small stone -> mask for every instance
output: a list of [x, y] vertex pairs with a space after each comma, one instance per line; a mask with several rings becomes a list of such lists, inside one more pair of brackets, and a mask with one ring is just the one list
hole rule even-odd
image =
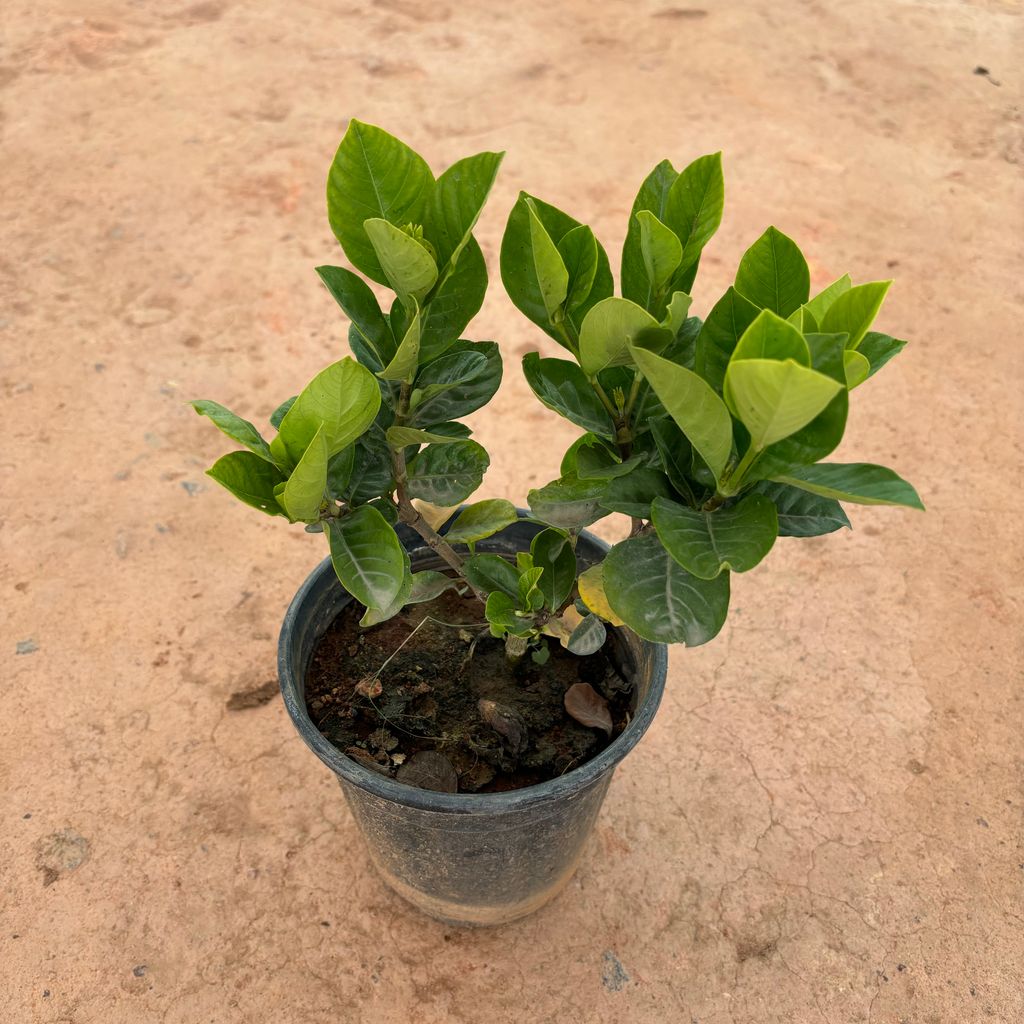
[[190, 481], [182, 481], [181, 485], [191, 498], [204, 489], [201, 483]]
[[138, 965], [133, 968], [132, 972], [135, 977], [139, 978], [143, 977], [146, 973], [147, 969], [147, 965]]
[[17, 642], [16, 647], [16, 655], [27, 655], [37, 652], [39, 648], [35, 641], [30, 638], [26, 640]]

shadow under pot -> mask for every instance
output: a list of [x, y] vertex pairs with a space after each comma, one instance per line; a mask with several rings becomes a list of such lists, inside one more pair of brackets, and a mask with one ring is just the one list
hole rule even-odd
[[[618, 669], [632, 686], [631, 717], [623, 731], [592, 759], [556, 778], [513, 791], [475, 794], [443, 793], [411, 787], [363, 766], [332, 745], [314, 725], [306, 706], [305, 691], [308, 670], [318, 642], [341, 611], [353, 600], [340, 583], [328, 558], [309, 575], [288, 608], [280, 634], [278, 659], [281, 690], [288, 713], [306, 744], [335, 773], [379, 873], [392, 889], [431, 917], [459, 925], [499, 925], [531, 913], [553, 898], [573, 876], [616, 767], [646, 732], [661, 701], [667, 670], [666, 646], [641, 640], [627, 629], [610, 629]], [[530, 541], [544, 527], [522, 520], [476, 546], [476, 551], [510, 556], [529, 549]], [[410, 557], [413, 571], [442, 567], [435, 553], [410, 528], [399, 526], [398, 534]], [[601, 560], [608, 548], [603, 541], [583, 531], [575, 547], [580, 570]]]

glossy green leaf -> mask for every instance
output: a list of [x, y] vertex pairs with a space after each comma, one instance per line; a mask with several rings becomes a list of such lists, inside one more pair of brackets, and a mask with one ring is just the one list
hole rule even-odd
[[384, 431], [389, 447], [397, 449], [415, 445], [420, 445], [432, 443], [441, 444], [450, 444], [462, 439], [461, 435], [430, 431], [402, 425], [404, 426], [393, 426]]
[[403, 549], [395, 532], [375, 508], [364, 506], [342, 518], [328, 520], [328, 535], [332, 562], [341, 583], [352, 596], [369, 608], [386, 609], [395, 599], [401, 590], [405, 576], [405, 561]]
[[538, 290], [549, 321], [554, 322], [555, 313], [560, 309], [567, 296], [569, 279], [567, 269], [557, 247], [538, 216], [535, 205], [531, 200], [527, 200], [531, 245], [531, 256]]
[[380, 128], [352, 119], [336, 154], [328, 176], [327, 195], [328, 214], [331, 227], [352, 265], [378, 283], [387, 285], [388, 281], [363, 225], [367, 219], [381, 218], [399, 226], [409, 223], [421, 223], [426, 205], [434, 186], [433, 176], [424, 160], [407, 146]]
[[[676, 338], [687, 322], [689, 309], [692, 303], [692, 297], [685, 292], [675, 291], [668, 303], [665, 316], [661, 323]], [[699, 321], [696, 321], [699, 333]]]
[[720, 480], [730, 457], [732, 445], [732, 424], [728, 409], [712, 388], [696, 374], [661, 357], [634, 347], [633, 356], [648, 382], [665, 408], [715, 476], [716, 480]]
[[662, 466], [674, 490], [692, 504], [696, 504], [695, 488], [690, 479], [690, 471], [692, 447], [682, 432], [672, 420], [658, 419], [650, 422], [651, 430]]
[[369, 347], [376, 358], [378, 369], [386, 365], [394, 356], [396, 345], [389, 325], [372, 291], [362, 278], [345, 268], [332, 266], [321, 266], [316, 268], [317, 273], [332, 296], [348, 317], [363, 343]]
[[581, 529], [604, 517], [608, 513], [601, 506], [601, 499], [607, 486], [605, 481], [581, 481], [573, 473], [537, 489], [529, 490], [528, 502], [534, 517], [548, 524], [566, 529]]
[[874, 375], [891, 359], [900, 353], [908, 342], [896, 339], [881, 333], [869, 331], [864, 337], [856, 350], [867, 359], [870, 367], [869, 376]]
[[383, 218], [370, 218], [365, 221], [364, 227], [389, 283], [409, 311], [415, 310], [437, 281], [438, 269], [436, 262], [424, 244]]
[[428, 427], [432, 424], [461, 418], [486, 405], [496, 392], [502, 379], [502, 361], [498, 346], [493, 342], [458, 341], [444, 355], [422, 367], [415, 380], [415, 387], [418, 397], [413, 410], [413, 422]]
[[421, 499], [440, 506], [454, 506], [467, 499], [480, 485], [489, 464], [489, 458], [482, 446], [472, 440], [461, 439], [448, 443], [430, 443], [410, 461], [408, 488], [410, 497]]
[[394, 355], [386, 367], [377, 374], [381, 380], [410, 383], [415, 379], [419, 363], [421, 330], [421, 313], [417, 308]]
[[284, 482], [285, 477], [274, 465], [251, 451], [234, 451], [220, 458], [206, 473], [244, 503], [272, 516], [286, 516], [275, 498], [275, 487]]
[[191, 404], [197, 414], [207, 416], [223, 433], [266, 461], [273, 462], [273, 457], [267, 443], [254, 425], [238, 416], [217, 402], [210, 400], [195, 400]]
[[669, 193], [679, 174], [668, 160], [663, 160], [653, 169], [642, 184], [632, 206], [622, 253], [621, 272], [621, 290], [624, 297], [651, 311], [653, 292], [645, 268], [641, 244], [640, 222], [636, 216], [642, 211], [648, 211], [664, 223]]
[[663, 498], [656, 498], [653, 503], [652, 518], [656, 531], [665, 548], [676, 561], [692, 574], [703, 579], [714, 579], [724, 570], [744, 572], [754, 568], [769, 552], [778, 534], [778, 519], [775, 504], [763, 494], [752, 493], [734, 505], [709, 512], [689, 508]]
[[279, 429], [284, 417], [296, 400], [298, 396], [294, 396], [281, 403], [270, 416], [270, 423], [275, 429]]
[[521, 571], [518, 583], [518, 603], [521, 610], [535, 612], [541, 609], [544, 603], [544, 596], [538, 585], [545, 570], [541, 567], [527, 567]]
[[459, 160], [439, 176], [426, 207], [424, 218], [424, 232], [435, 248], [438, 267], [443, 268], [450, 262], [456, 263], [469, 239], [494, 182], [504, 154], [495, 152], [484, 152]]
[[359, 621], [360, 626], [364, 628], [379, 624], [392, 618], [410, 603], [410, 597], [413, 585], [411, 569], [411, 561], [408, 553], [403, 547], [403, 570], [402, 581], [397, 594], [393, 600], [384, 608], [367, 607]]
[[491, 634], [500, 637], [506, 632], [521, 636], [529, 636], [533, 631], [533, 616], [521, 616], [517, 614], [517, 601], [503, 592], [496, 592], [489, 594], [485, 607], [485, 616], [491, 625]]
[[516, 507], [510, 502], [504, 499], [486, 499], [470, 505], [459, 514], [445, 535], [450, 544], [474, 544], [499, 532], [517, 521]]
[[615, 429], [613, 421], [580, 367], [574, 362], [551, 358], [541, 358], [538, 353], [532, 352], [523, 357], [523, 371], [527, 381], [537, 398], [548, 408], [588, 431], [610, 439], [615, 437]]
[[767, 497], [775, 504], [777, 511], [779, 536], [806, 537], [825, 535], [844, 527], [849, 528], [851, 523], [837, 500], [820, 496], [785, 484], [763, 482], [757, 486], [757, 491]]
[[382, 431], [372, 430], [364, 435], [355, 443], [352, 468], [342, 496], [348, 504], [359, 505], [383, 495], [390, 495], [395, 489], [395, 482], [392, 475], [389, 449]]
[[786, 321], [802, 333], [817, 331], [818, 325], [816, 320], [813, 315], [808, 309], [806, 303], [787, 316]]
[[558, 243], [557, 247], [568, 275], [568, 280], [564, 305], [567, 313], [571, 314], [586, 302], [592, 291], [599, 264], [599, 247], [593, 231], [587, 225], [579, 225], [566, 233]]
[[847, 388], [851, 390], [861, 384], [870, 376], [871, 370], [870, 364], [867, 358], [857, 350], [847, 349], [844, 353], [844, 368]]
[[479, 245], [471, 235], [456, 265], [437, 287], [421, 316], [420, 365], [425, 365], [438, 357], [455, 344], [482, 306], [487, 287], [488, 279], [486, 265]]
[[748, 300], [761, 308], [769, 309], [785, 318], [809, 299], [809, 273], [806, 261], [795, 242], [776, 228], [770, 227], [746, 252], [740, 262], [735, 282], [735, 289]]
[[789, 360], [746, 359], [729, 363], [724, 386], [724, 397], [730, 409], [749, 431], [751, 447], [759, 451], [794, 433], [814, 419], [832, 400], [842, 385], [823, 374]]
[[624, 460], [618, 455], [614, 453], [601, 441], [593, 444], [580, 446], [576, 452], [575, 471], [580, 480], [610, 480], [630, 473], [646, 461], [646, 456], [638, 454]]
[[774, 478], [776, 482], [783, 483], [826, 497], [859, 504], [898, 505], [924, 510], [923, 505], [915, 489], [892, 470], [878, 465], [859, 463], [846, 464], [834, 463], [821, 463], [792, 469], [789, 473]]
[[730, 362], [747, 359], [771, 359], [780, 360], [791, 359], [803, 366], [811, 366], [811, 353], [802, 333], [791, 324], [766, 308], [761, 311], [740, 338], [732, 354]]
[[544, 529], [532, 539], [530, 551], [534, 566], [542, 569], [543, 573], [538, 581], [538, 586], [543, 595], [545, 606], [554, 611], [559, 610], [568, 598], [575, 582], [577, 562], [575, 553], [566, 533], [556, 529]]
[[330, 496], [338, 500], [343, 500], [352, 478], [357, 448], [357, 444], [352, 444], [330, 458], [327, 467], [326, 481], [327, 491]]
[[631, 364], [633, 360], [630, 349], [631, 343], [649, 331], [657, 331], [661, 325], [652, 316], [639, 306], [629, 300], [616, 297], [609, 297], [596, 304], [588, 313], [582, 324], [580, 335], [580, 364], [587, 377], [593, 377], [606, 368]]
[[816, 325], [820, 325], [828, 309], [838, 297], [850, 289], [852, 284], [849, 274], [845, 274], [806, 302], [805, 307], [810, 313], [814, 320]]
[[476, 588], [486, 593], [501, 592], [514, 599], [518, 596], [519, 572], [517, 568], [499, 555], [488, 553], [472, 555], [465, 560], [464, 567], [467, 579]]
[[725, 622], [729, 601], [729, 573], [723, 573], [712, 580], [702, 580], [689, 573], [670, 556], [656, 536], [648, 535], [623, 541], [613, 547], [603, 563], [603, 584], [612, 610], [635, 632], [644, 639], [664, 643], [684, 643], [689, 646], [698, 646], [714, 638]]
[[831, 303], [820, 322], [822, 333], [848, 333], [847, 348], [856, 350], [876, 316], [893, 281], [888, 281], [871, 282], [852, 287], [841, 294]]
[[678, 237], [650, 211], [643, 210], [635, 214], [640, 226], [641, 253], [645, 270], [653, 292], [660, 295], [665, 292], [669, 283], [679, 266], [683, 253], [683, 247]]
[[667, 475], [659, 470], [639, 468], [625, 476], [616, 478], [608, 482], [600, 503], [605, 509], [638, 518], [646, 519], [650, 517], [652, 501], [658, 497], [670, 498], [674, 496]]
[[585, 656], [593, 654], [600, 650], [604, 644], [607, 637], [606, 629], [602, 621], [594, 613], [586, 616], [572, 632], [565, 643], [566, 648], [572, 653], [578, 656]]
[[695, 264], [705, 246], [720, 225], [724, 207], [724, 181], [720, 152], [700, 157], [684, 168], [669, 190], [664, 220], [683, 243], [680, 270], [685, 270]]
[[695, 360], [695, 370], [716, 392], [721, 393], [729, 360], [740, 338], [758, 315], [758, 307], [738, 293], [735, 288], [730, 287], [712, 309], [701, 327], [697, 342]]
[[352, 358], [346, 357], [318, 373], [299, 395], [280, 423], [278, 438], [292, 464], [297, 463], [322, 424], [329, 457], [349, 445], [367, 429], [377, 415], [381, 402], [380, 389], [374, 376]]
[[315, 435], [290, 475], [282, 494], [282, 503], [290, 518], [296, 521], [310, 521], [318, 518], [320, 508], [324, 501], [327, 486], [328, 448], [325, 432], [322, 427]]

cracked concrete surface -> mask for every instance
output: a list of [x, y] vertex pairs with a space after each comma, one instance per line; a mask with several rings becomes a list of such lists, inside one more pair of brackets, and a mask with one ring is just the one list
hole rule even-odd
[[[1021, 185], [1020, 6], [1007, 0], [819, 3], [422, 3], [412, 0], [164, 4], [71, 0], [49, 7], [8, 0], [0, 52], [0, 141], [4, 178], [0, 286], [2, 687], [0, 697], [0, 1008], [11, 1024], [447, 1022], [957, 1024], [1024, 1020], [1021, 642]], [[495, 279], [500, 231], [517, 186], [533, 191], [589, 221], [614, 255], [636, 185], [656, 160], [725, 151], [727, 217], [701, 268], [694, 309], [705, 314], [747, 245], [772, 221], [804, 245], [818, 286], [849, 269], [858, 280], [895, 276], [881, 326], [911, 342], [901, 357], [859, 392], [841, 457], [888, 463], [919, 485], [929, 513], [853, 508], [854, 532], [806, 542], [782, 541], [763, 566], [735, 581], [732, 620], [712, 645], [673, 652], [667, 699], [654, 728], [620, 771], [577, 877], [551, 907], [501, 931], [457, 932], [417, 916], [375, 878], [336, 786], [261, 687], [273, 677], [276, 629], [291, 593], [322, 553], [317, 540], [237, 506], [201, 474], [225, 442], [183, 402], [213, 396], [257, 421], [343, 348], [344, 323], [311, 268], [340, 258], [323, 213], [325, 167], [350, 115], [382, 123], [417, 146], [437, 169], [476, 149], [508, 148], [501, 179], [478, 232]], [[552, 475], [573, 431], [529, 399], [516, 364], [524, 351], [553, 348], [513, 311], [496, 286], [472, 332], [502, 343], [507, 380], [474, 428], [495, 455], [481, 495], [515, 497]]]

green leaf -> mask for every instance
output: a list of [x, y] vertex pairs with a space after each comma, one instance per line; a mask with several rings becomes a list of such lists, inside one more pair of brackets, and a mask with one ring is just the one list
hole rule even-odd
[[398, 449], [413, 445], [418, 445], [431, 443], [442, 444], [451, 444], [463, 439], [458, 435], [451, 435], [439, 432], [432, 432], [417, 428], [405, 426], [393, 426], [384, 431], [389, 447]]
[[282, 494], [282, 502], [290, 518], [295, 521], [309, 521], [317, 519], [324, 500], [327, 483], [328, 451], [324, 428], [317, 432], [290, 475]]
[[869, 376], [875, 375], [890, 359], [899, 354], [908, 343], [877, 332], [867, 332], [856, 350], [868, 360], [870, 367]]
[[344, 500], [351, 505], [359, 505], [383, 495], [389, 495], [396, 489], [391, 469], [390, 454], [383, 431], [373, 430], [364, 435], [356, 442], [351, 472], [343, 494]]
[[890, 469], [873, 464], [855, 463], [850, 464], [821, 463], [813, 465], [794, 468], [789, 473], [772, 478], [777, 482], [784, 483], [824, 497], [865, 505], [896, 505], [925, 510], [915, 489]]
[[812, 332], [818, 329], [817, 322], [812, 314], [808, 309], [806, 303], [793, 312], [786, 318], [786, 322], [792, 325], [802, 333]]
[[709, 512], [688, 508], [663, 498], [656, 498], [653, 503], [652, 518], [658, 536], [671, 556], [690, 573], [702, 579], [714, 579], [724, 570], [744, 572], [754, 568], [769, 552], [778, 534], [778, 517], [774, 503], [762, 494], [752, 493], [733, 506]]
[[651, 172], [642, 184], [632, 206], [622, 253], [621, 270], [621, 290], [623, 296], [651, 312], [653, 293], [645, 268], [642, 251], [640, 225], [637, 215], [642, 211], [649, 211], [661, 221], [665, 220], [669, 193], [679, 174], [668, 160], [662, 160]]
[[424, 232], [434, 246], [437, 254], [437, 265], [443, 269], [449, 262], [456, 264], [469, 239], [494, 182], [504, 154], [495, 152], [483, 152], [459, 160], [440, 175], [427, 205], [424, 217]]
[[829, 285], [805, 304], [804, 308], [810, 312], [816, 324], [820, 325], [828, 309], [838, 297], [850, 289], [852, 284], [849, 274], [845, 274]]
[[364, 222], [364, 227], [389, 283], [408, 310], [418, 309], [418, 305], [435, 285], [438, 275], [438, 267], [433, 257], [422, 243], [383, 218], [369, 218]]
[[[685, 292], [677, 291], [672, 294], [666, 310], [666, 315], [661, 324], [665, 328], [671, 332], [674, 338], [678, 337], [681, 330], [687, 322], [689, 309], [692, 303], [692, 297]], [[697, 323], [699, 331], [699, 321]]]
[[527, 497], [530, 508], [535, 518], [556, 527], [578, 530], [590, 525], [608, 514], [601, 506], [601, 499], [607, 486], [605, 481], [581, 481], [573, 473], [536, 489], [530, 490]]
[[700, 257], [703, 249], [720, 225], [724, 207], [724, 181], [720, 152], [700, 157], [684, 168], [670, 188], [664, 220], [683, 243], [679, 270], [684, 271], [693, 266]]
[[357, 444], [352, 444], [330, 458], [327, 469], [326, 482], [328, 494], [337, 500], [343, 500], [352, 478], [356, 458]]
[[376, 374], [381, 380], [411, 383], [415, 378], [419, 362], [421, 330], [421, 314], [418, 307], [393, 357], [386, 367]]
[[696, 374], [657, 355], [634, 347], [633, 356], [648, 382], [668, 412], [714, 475], [716, 480], [720, 480], [730, 457], [732, 446], [732, 424], [728, 409], [711, 387]]
[[801, 332], [795, 327], [766, 308], [761, 311], [740, 338], [732, 354], [730, 362], [747, 359], [771, 359], [780, 360], [791, 359], [803, 366], [811, 366], [810, 349]]
[[461, 439], [446, 443], [430, 443], [409, 462], [408, 490], [410, 497], [421, 499], [440, 506], [454, 506], [467, 499], [480, 485], [489, 464], [489, 458], [482, 446], [472, 440]]
[[207, 416], [223, 433], [266, 461], [273, 462], [273, 457], [267, 443], [254, 425], [238, 416], [217, 402], [210, 400], [196, 400], [191, 403], [197, 414]]
[[740, 262], [735, 282], [736, 290], [755, 305], [771, 310], [784, 318], [807, 301], [809, 293], [809, 273], [806, 261], [795, 242], [774, 227], [770, 227], [746, 252]]
[[518, 602], [521, 610], [534, 612], [539, 610], [544, 605], [544, 596], [538, 585], [544, 571], [543, 567], [531, 567], [521, 571], [518, 583]]
[[629, 300], [617, 297], [609, 297], [596, 304], [588, 313], [582, 324], [580, 335], [580, 364], [585, 374], [592, 378], [605, 368], [632, 364], [633, 360], [630, 349], [631, 343], [650, 331], [659, 331], [660, 325], [652, 316], [639, 306]]
[[876, 316], [893, 281], [887, 281], [871, 282], [852, 287], [838, 296], [828, 308], [821, 320], [821, 332], [826, 333], [848, 333], [847, 348], [856, 350]]
[[568, 638], [565, 645], [570, 652], [578, 656], [586, 656], [596, 653], [604, 644], [607, 636], [606, 627], [594, 613], [586, 616], [572, 632]]
[[522, 617], [517, 614], [517, 608], [515, 600], [505, 593], [496, 591], [489, 594], [485, 607], [485, 616], [491, 625], [491, 633], [495, 636], [500, 636], [509, 631], [515, 635], [527, 636], [534, 632], [532, 617]]
[[401, 585], [397, 595], [386, 608], [377, 608], [367, 607], [359, 623], [361, 627], [366, 628], [391, 619], [401, 611], [409, 602], [412, 586], [411, 561], [407, 552], [403, 547], [403, 575]]
[[730, 287], [714, 307], [701, 327], [696, 346], [695, 370], [717, 392], [721, 393], [729, 360], [740, 338], [758, 315], [758, 307], [738, 293], [735, 288]]
[[359, 337], [372, 351], [378, 362], [378, 369], [386, 365], [393, 358], [396, 346], [390, 327], [380, 308], [375, 296], [367, 284], [359, 276], [344, 268], [331, 266], [320, 266], [315, 269], [323, 283], [350, 320]]
[[486, 265], [478, 243], [471, 236], [455, 267], [438, 286], [421, 315], [420, 364], [425, 365], [440, 356], [456, 342], [480, 309], [486, 292], [488, 280]]
[[543, 594], [545, 606], [554, 611], [558, 611], [568, 598], [575, 582], [577, 563], [575, 553], [566, 533], [561, 530], [548, 528], [542, 531], [532, 539], [530, 551], [534, 565], [544, 571], [537, 584]]
[[322, 425], [330, 457], [349, 445], [367, 429], [377, 415], [381, 401], [380, 389], [373, 375], [349, 356], [323, 369], [304, 389], [281, 421], [278, 438], [292, 464], [297, 463]]
[[635, 215], [640, 225], [641, 252], [645, 270], [652, 290], [655, 294], [662, 295], [679, 266], [683, 253], [683, 247], [678, 237], [650, 211], [642, 210]]
[[845, 377], [847, 388], [851, 390], [866, 380], [871, 375], [871, 368], [868, 359], [857, 350], [847, 349], [844, 353], [844, 363]]
[[768, 497], [776, 506], [778, 518], [778, 536], [807, 537], [824, 535], [845, 527], [850, 529], [850, 522], [838, 500], [819, 496], [788, 485], [763, 482], [756, 487], [758, 492]]
[[387, 278], [363, 225], [367, 219], [381, 218], [393, 224], [420, 223], [434, 184], [433, 176], [424, 160], [411, 149], [380, 128], [352, 119], [333, 161], [328, 177], [327, 194], [328, 215], [331, 227], [352, 265], [378, 283], [388, 284]]
[[793, 434], [812, 420], [828, 405], [842, 386], [831, 378], [791, 360], [746, 359], [730, 362], [725, 381], [724, 396], [730, 409], [749, 431], [751, 447], [759, 451], [780, 440]]
[[586, 302], [592, 290], [599, 263], [599, 247], [593, 231], [587, 225], [579, 225], [566, 233], [558, 243], [557, 247], [568, 275], [568, 281], [564, 306], [567, 313], [572, 313]]
[[493, 342], [479, 342], [459, 341], [442, 356], [422, 367], [415, 380], [415, 388], [421, 394], [413, 410], [413, 422], [424, 426], [457, 419], [467, 415], [487, 404], [496, 392], [502, 379], [502, 361], [498, 346]]
[[551, 358], [541, 358], [537, 352], [529, 352], [523, 359], [523, 371], [529, 385], [542, 404], [589, 432], [611, 439], [615, 438], [615, 427], [610, 415], [599, 399], [594, 389], [579, 366], [574, 362]]
[[517, 514], [514, 504], [504, 499], [487, 499], [468, 506], [458, 516], [445, 535], [448, 542], [452, 544], [473, 544], [499, 532], [517, 521]]
[[647, 460], [645, 455], [638, 454], [624, 460], [617, 454], [612, 452], [604, 443], [599, 440], [595, 443], [581, 446], [577, 449], [574, 471], [581, 480], [597, 479], [608, 480], [630, 473]]
[[501, 592], [512, 598], [518, 597], [519, 573], [516, 567], [500, 556], [488, 553], [469, 556], [464, 563], [465, 576], [473, 586], [486, 593]]
[[295, 402], [298, 396], [293, 396], [279, 405], [270, 416], [270, 423], [275, 429], [279, 429], [284, 417]]
[[662, 465], [674, 490], [684, 497], [692, 504], [696, 504], [696, 496], [690, 480], [690, 472], [692, 448], [689, 442], [673, 420], [657, 419], [650, 422], [651, 431]]
[[328, 533], [332, 562], [339, 579], [349, 593], [368, 608], [385, 609], [398, 597], [405, 578], [405, 558], [402, 546], [394, 530], [374, 507], [364, 506], [352, 513], [339, 519], [328, 519]]
[[603, 584], [612, 610], [638, 635], [653, 642], [670, 643], [682, 642], [689, 646], [698, 646], [714, 638], [726, 620], [729, 600], [729, 573], [723, 573], [712, 580], [702, 580], [689, 573], [670, 556], [656, 536], [650, 535], [626, 540], [614, 546], [603, 563]]
[[537, 213], [534, 203], [528, 199], [527, 206], [529, 219], [531, 246], [534, 273], [541, 299], [549, 320], [554, 323], [555, 312], [559, 311], [568, 293], [568, 272], [556, 245], [552, 240]]
[[276, 499], [274, 493], [275, 487], [285, 481], [284, 475], [272, 464], [250, 451], [234, 451], [220, 458], [206, 473], [244, 503], [272, 516], [286, 516]]
[[671, 498], [673, 494], [667, 475], [657, 470], [642, 468], [635, 470], [626, 476], [617, 478], [608, 483], [601, 504], [605, 509], [638, 518], [646, 519], [650, 517], [652, 501], [657, 497]]

